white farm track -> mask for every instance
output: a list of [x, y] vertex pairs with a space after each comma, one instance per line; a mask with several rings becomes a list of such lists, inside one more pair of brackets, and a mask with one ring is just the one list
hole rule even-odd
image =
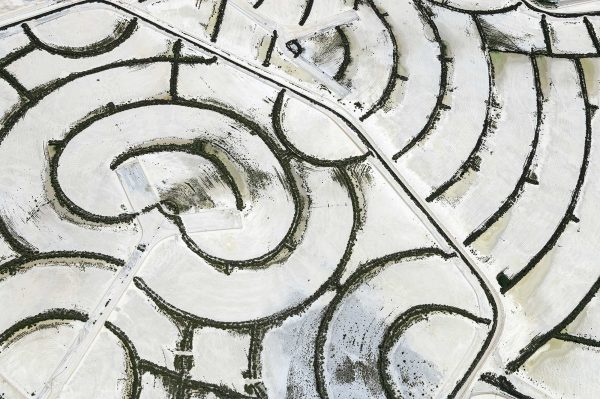
[[542, 1], [488, 0], [95, 0], [47, 2], [14, 0], [0, 6], [0, 398], [200, 399], [541, 398], [596, 399], [600, 394], [600, 214], [600, 120], [600, 6], [592, 2], [550, 6]]

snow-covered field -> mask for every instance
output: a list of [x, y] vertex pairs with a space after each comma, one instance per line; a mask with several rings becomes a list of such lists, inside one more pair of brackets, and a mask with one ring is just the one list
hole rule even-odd
[[534, 1], [416, 0], [111, 0], [103, 1], [9, 1], [0, 5], [0, 330], [0, 398], [343, 398], [597, 398], [600, 391], [600, 318], [599, 211], [600, 146], [595, 141], [600, 103], [600, 7], [583, 3], [551, 7]]

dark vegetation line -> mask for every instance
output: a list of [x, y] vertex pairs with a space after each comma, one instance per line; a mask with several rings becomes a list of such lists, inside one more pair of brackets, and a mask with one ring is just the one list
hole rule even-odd
[[531, 172], [531, 168], [535, 157], [539, 140], [540, 132], [543, 120], [543, 96], [539, 74], [539, 70], [535, 56], [530, 56], [534, 73], [537, 104], [537, 116], [536, 127], [533, 140], [531, 145], [531, 149], [526, 159], [522, 173], [513, 190], [507, 197], [496, 211], [484, 222], [481, 225], [468, 235], [463, 244], [467, 246], [471, 244], [477, 239], [503, 216], [514, 204], [520, 196]]
[[266, 56], [262, 64], [265, 67], [269, 67], [272, 56], [276, 42], [278, 38], [278, 35], [277, 30], [274, 30], [271, 37], [267, 51]]
[[177, 89], [179, 69], [179, 60], [181, 57], [182, 42], [179, 38], [173, 45], [172, 51], [173, 53], [173, 58], [171, 62], [170, 92], [171, 97], [175, 100], [178, 96], [178, 92]]
[[84, 251], [61, 251], [39, 252], [38, 251], [24, 254], [20, 257], [9, 260], [0, 266], [0, 272], [7, 272], [12, 275], [16, 274], [25, 267], [28, 263], [43, 260], [45, 261], [61, 259], [83, 259], [93, 261], [100, 261], [117, 266], [124, 266], [125, 262], [123, 260], [115, 258], [111, 256], [99, 253]]
[[480, 15], [486, 15], [501, 14], [516, 10], [522, 5], [522, 2], [518, 2], [512, 5], [507, 6], [500, 8], [492, 10], [473, 11], [469, 10], [465, 10], [445, 3], [430, 0], [426, 0], [436, 5], [441, 7], [452, 11], [470, 15], [476, 17]]
[[250, 335], [250, 345], [248, 357], [248, 377], [252, 379], [258, 380], [262, 377], [262, 373], [261, 354], [262, 354], [264, 338], [267, 330], [264, 328], [256, 327], [251, 330]]
[[36, 46], [30, 42], [25, 46], [10, 53], [1, 59], [0, 60], [0, 68], [3, 68], [17, 60], [25, 56], [35, 50]]
[[600, 341], [593, 339], [588, 338], [574, 335], [566, 333], [557, 333], [553, 338], [568, 342], [572, 342], [591, 347], [595, 347], [600, 348]]
[[[174, 355], [174, 367], [180, 378], [170, 381], [173, 386], [166, 390], [174, 392], [173, 397], [175, 399], [186, 399], [190, 396], [186, 394], [186, 390], [185, 381], [192, 379], [189, 372], [194, 364], [194, 356], [191, 354], [185, 354], [179, 353]], [[180, 331], [179, 335], [179, 339], [176, 343], [175, 346], [178, 351], [189, 352], [193, 351], [193, 339], [195, 324], [189, 322], [187, 323], [179, 323], [178, 327]]]
[[215, 321], [205, 318], [200, 317], [175, 307], [166, 301], [157, 293], [149, 287], [142, 277], [134, 277], [134, 285], [141, 291], [162, 311], [170, 315], [175, 316], [180, 319], [193, 322], [199, 325], [210, 327], [218, 328], [223, 330], [228, 329], [245, 331], [249, 331], [254, 325], [259, 324], [255, 321], [243, 322], [223, 322]]
[[30, 245], [25, 239], [12, 230], [4, 219], [4, 217], [0, 217], [0, 235], [4, 240], [11, 248], [14, 251], [21, 255], [32, 254], [38, 251]]
[[2, 344], [11, 338], [21, 330], [30, 328], [36, 324], [47, 321], [56, 320], [68, 320], [86, 322], [88, 319], [88, 315], [77, 310], [58, 308], [50, 309], [36, 315], [25, 318], [16, 323], [0, 334], [0, 344]]
[[[394, 34], [391, 24], [387, 21], [386, 16], [387, 14], [381, 12], [375, 5], [372, 0], [365, 0], [371, 8], [387, 31], [392, 45], [392, 60], [390, 73], [388, 77], [388, 81], [380, 97], [359, 119], [360, 121], [364, 121], [384, 106], [389, 99], [395, 87], [398, 76], [399, 53], [398, 49], [397, 40]], [[420, 0], [415, 0], [415, 6], [421, 9], [421, 5]]]
[[551, 12], [544, 10], [533, 4], [528, 0], [523, 0], [523, 3], [530, 9], [539, 13], [544, 14], [550, 15], [554, 17], [563, 18], [572, 18], [586, 16], [593, 16], [600, 15], [600, 11], [590, 12], [571, 13]]
[[191, 389], [199, 390], [203, 392], [211, 392], [216, 394], [220, 397], [231, 399], [255, 399], [254, 397], [239, 393], [229, 388], [224, 385], [220, 385], [203, 382], [198, 380], [186, 379], [181, 379], [181, 373], [159, 365], [144, 359], [139, 360], [139, 368], [144, 373], [149, 373], [154, 376], [162, 379], [164, 384], [168, 387], [176, 387], [180, 384], [183, 384], [184, 390]]
[[449, 82], [448, 75], [448, 67], [447, 63], [449, 62], [446, 45], [443, 41], [436, 25], [433, 19], [433, 15], [432, 11], [425, 8], [422, 4], [420, 0], [414, 3], [419, 6], [419, 10], [424, 20], [428, 23], [434, 34], [435, 40], [438, 44], [440, 51], [439, 59], [441, 64], [440, 85], [435, 106], [430, 114], [426, 123], [422, 130], [405, 145], [400, 151], [393, 155], [392, 160], [396, 160], [406, 153], [425, 138], [432, 130], [437, 120], [439, 120], [441, 111], [446, 107], [443, 103], [444, 98], [448, 89]]
[[343, 79], [345, 75], [346, 71], [348, 67], [351, 62], [351, 54], [350, 43], [348, 38], [341, 26], [336, 26], [335, 28], [341, 40], [343, 48], [343, 59], [336, 73], [333, 78], [334, 80], [339, 81]]
[[597, 55], [593, 53], [554, 53], [550, 54], [545, 50], [529, 50], [511, 49], [493, 48], [492, 51], [500, 53], [517, 54], [529, 56], [543, 56], [552, 59], [567, 59], [571, 60], [575, 58], [586, 58], [597, 57]]
[[128, 399], [139, 399], [141, 395], [142, 385], [142, 375], [140, 367], [140, 358], [133, 343], [125, 333], [118, 327], [114, 324], [106, 320], [104, 326], [120, 340], [127, 355], [130, 367], [130, 373], [128, 373], [131, 380], [128, 385], [129, 391]]
[[113, 34], [95, 43], [81, 47], [70, 47], [52, 46], [41, 41], [32, 31], [27, 22], [21, 25], [25, 33], [28, 37], [30, 41], [35, 47], [43, 50], [51, 54], [58, 55], [67, 58], [80, 58], [96, 56], [109, 52], [116, 48], [126, 41], [134, 32], [137, 29], [138, 23], [137, 17], [129, 21], [120, 21], [116, 26]]
[[26, 100], [30, 100], [30, 94], [29, 90], [22, 85], [19, 80], [6, 70], [5, 67], [18, 60], [35, 50], [36, 46], [31, 42], [25, 46], [10, 53], [1, 59], [0, 60], [0, 78], [4, 79], [19, 95], [22, 98]]
[[211, 34], [210, 41], [214, 43], [215, 42], [216, 42], [223, 22], [226, 8], [227, 4], [227, 0], [221, 0], [217, 13], [217, 15], [215, 25]]
[[592, 132], [592, 114], [591, 107], [589, 103], [588, 95], [583, 68], [579, 59], [574, 60], [580, 83], [580, 89], [582, 94], [586, 118], [586, 130], [583, 157], [577, 182], [572, 194], [570, 202], [564, 215], [554, 232], [546, 243], [532, 258], [523, 269], [510, 278], [502, 272], [498, 275], [497, 279], [501, 286], [501, 293], [505, 293], [513, 287], [527, 275], [546, 255], [556, 244], [569, 223], [578, 221], [574, 213], [578, 202], [585, 179], [591, 150]]
[[531, 397], [518, 392], [514, 386], [505, 376], [493, 374], [488, 372], [481, 375], [480, 380], [489, 384], [512, 396], [517, 399], [535, 399]]
[[540, 22], [543, 33], [547, 54], [552, 54], [553, 53], [552, 48], [551, 36], [550, 32], [550, 28], [547, 21], [546, 16], [547, 15], [543, 14]]
[[594, 45], [597, 54], [600, 54], [600, 42], [598, 38], [597, 34], [592, 24], [587, 17], [583, 17], [584, 24], [585, 24], [588, 31], [588, 33]]
[[5, 69], [0, 69], [0, 77], [6, 81], [11, 87], [15, 89], [19, 96], [27, 100], [28, 100], [30, 95], [29, 90], [24, 87], [14, 76]]
[[314, 0], [306, 0], [306, 3], [300, 20], [299, 23], [300, 26], [303, 26], [306, 22], [311, 13], [314, 2]]

